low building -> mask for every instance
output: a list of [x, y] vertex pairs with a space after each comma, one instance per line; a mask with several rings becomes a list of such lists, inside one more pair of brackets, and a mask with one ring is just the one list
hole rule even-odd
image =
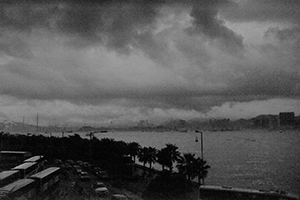
[[279, 115], [279, 125], [282, 127], [290, 127], [295, 125], [295, 113], [293, 112], [280, 112]]
[[265, 129], [263, 128], [272, 129], [276, 129], [278, 126], [278, 116], [276, 115], [260, 115], [254, 118], [252, 118], [253, 126], [253, 128], [260, 128]]

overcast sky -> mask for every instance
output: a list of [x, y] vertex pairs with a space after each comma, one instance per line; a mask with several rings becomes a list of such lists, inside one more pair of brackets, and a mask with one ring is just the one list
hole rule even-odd
[[262, 114], [277, 114], [282, 111], [294, 111], [296, 115], [300, 115], [300, 0], [154, 0], [58, 1], [20, 1], [12, 3], [0, 3], [0, 120], [8, 119], [21, 122], [24, 115], [26, 123], [33, 123], [38, 112], [41, 124], [58, 124], [73, 123], [94, 124], [130, 122], [140, 120], [156, 122], [169, 118], [178, 118], [187, 119], [203, 117], [249, 118]]

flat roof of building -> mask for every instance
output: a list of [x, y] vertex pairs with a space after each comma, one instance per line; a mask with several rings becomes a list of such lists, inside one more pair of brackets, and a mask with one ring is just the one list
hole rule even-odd
[[14, 174], [19, 173], [19, 171], [15, 170], [6, 170], [8, 171], [4, 171], [0, 172], [0, 180], [2, 180]]
[[34, 162], [25, 162], [27, 163], [23, 163], [13, 168], [12, 169], [12, 170], [25, 169], [26, 169], [38, 163]]
[[61, 169], [58, 167], [51, 167], [49, 168], [48, 168], [31, 176], [31, 178], [42, 178], [46, 177], [51, 174]]
[[38, 156], [34, 156], [29, 158], [23, 161], [26, 162], [36, 162], [43, 158], [45, 156], [41, 155], [36, 155]]
[[12, 183], [1, 188], [0, 187], [0, 192], [3, 191], [13, 192], [22, 188], [32, 183], [33, 182], [35, 181], [32, 179], [20, 179]]

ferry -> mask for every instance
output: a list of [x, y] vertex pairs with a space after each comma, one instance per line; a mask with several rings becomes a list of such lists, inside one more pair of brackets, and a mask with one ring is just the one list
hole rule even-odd
[[236, 188], [228, 186], [223, 186], [205, 185], [201, 185], [199, 188], [199, 198], [202, 200], [230, 200], [235, 199], [250, 200], [299, 200], [298, 196], [284, 191], [272, 190], [258, 190], [250, 189]]

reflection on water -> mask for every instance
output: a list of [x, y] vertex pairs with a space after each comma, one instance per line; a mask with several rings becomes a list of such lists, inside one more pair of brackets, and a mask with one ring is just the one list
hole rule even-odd
[[[205, 184], [224, 185], [238, 187], [258, 189], [276, 189], [288, 191], [300, 195], [300, 131], [287, 131], [283, 132], [275, 131], [252, 131], [236, 132], [233, 131], [229, 132], [203, 132], [204, 144], [204, 159], [206, 159], [211, 167], [207, 178]], [[166, 143], [176, 144], [179, 148], [180, 152], [184, 153], [188, 152], [195, 153], [200, 157], [200, 142], [196, 143], [195, 140], [196, 137], [200, 138], [199, 133], [191, 132], [181, 133], [183, 132], [109, 132], [107, 133], [100, 133], [95, 135], [98, 139], [105, 138], [113, 138], [116, 140], [122, 140], [126, 142], [137, 142], [143, 147], [151, 146], [160, 149], [164, 147]], [[87, 138], [83, 132], [81, 136]], [[162, 166], [156, 165], [160, 170]]]

